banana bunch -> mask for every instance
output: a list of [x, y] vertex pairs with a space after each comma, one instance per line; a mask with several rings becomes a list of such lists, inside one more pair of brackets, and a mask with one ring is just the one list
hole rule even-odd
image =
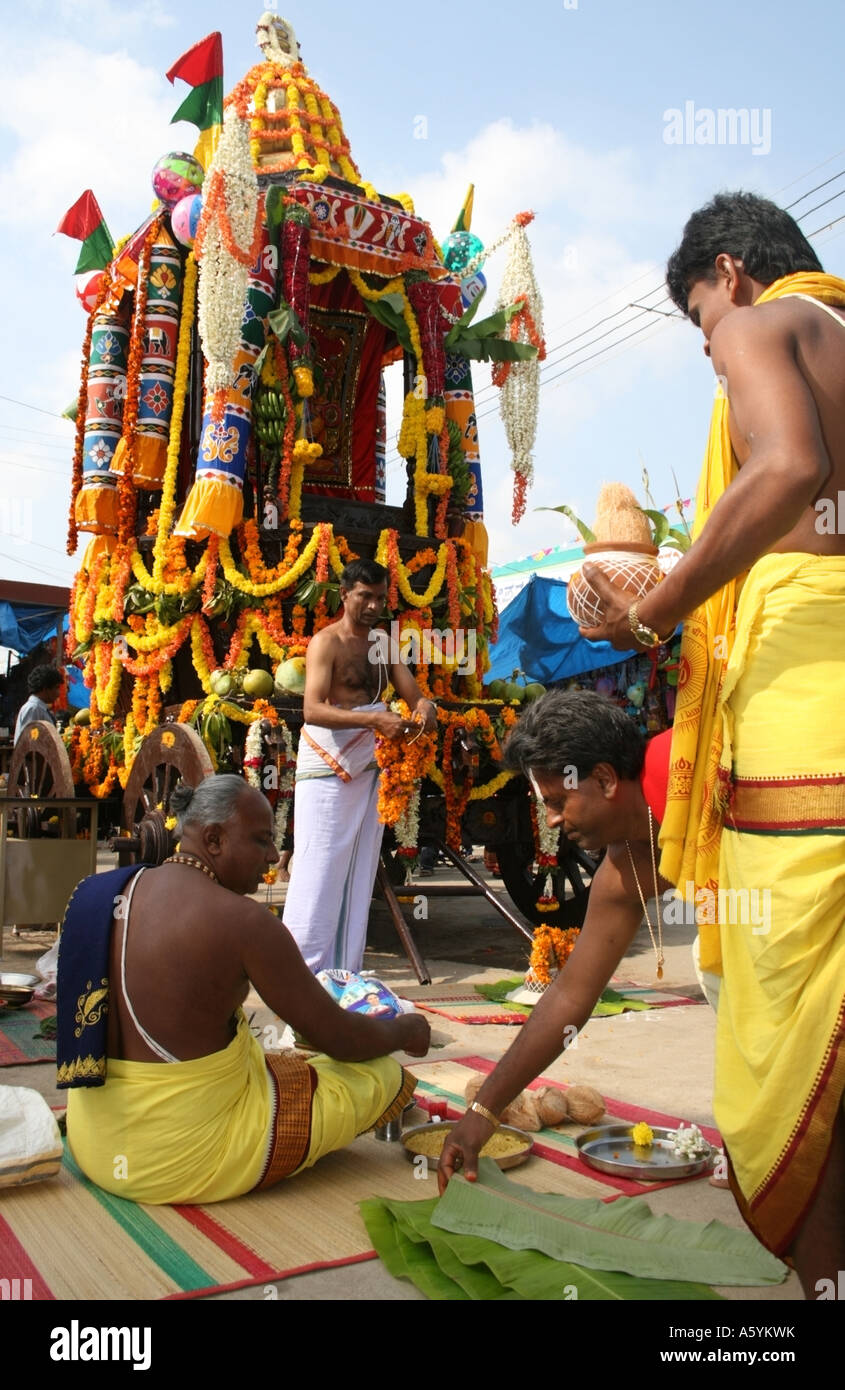
[[265, 445], [279, 443], [283, 440], [287, 412], [283, 395], [277, 386], [269, 386], [262, 383], [256, 393], [253, 403], [253, 412], [255, 431], [260, 442]]
[[218, 708], [213, 708], [201, 718], [200, 734], [211, 756], [216, 768], [228, 763], [230, 759], [232, 744], [232, 730], [230, 722]]

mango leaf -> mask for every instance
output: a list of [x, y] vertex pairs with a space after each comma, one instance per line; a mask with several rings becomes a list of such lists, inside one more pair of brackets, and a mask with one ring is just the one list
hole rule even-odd
[[599, 1200], [539, 1194], [526, 1187], [509, 1181], [491, 1159], [479, 1160], [479, 1181], [474, 1185], [459, 1177], [452, 1180], [431, 1219], [433, 1227], [492, 1240], [512, 1250], [538, 1250], [556, 1260], [571, 1261], [594, 1270], [615, 1270], [637, 1278], [700, 1282], [710, 1285], [757, 1286], [782, 1283], [787, 1273], [786, 1266], [745, 1231], [733, 1230], [716, 1221], [702, 1225], [652, 1213], [646, 1202], [638, 1198], [620, 1198], [608, 1206]]
[[658, 547], [663, 544], [669, 532], [669, 521], [665, 514], [659, 511], [648, 509], [638, 508], [651, 521], [653, 532], [653, 544]]
[[542, 510], [547, 510], [561, 513], [567, 516], [576, 526], [584, 542], [590, 544], [595, 542], [596, 538], [593, 532], [577, 516], [571, 508], [565, 505], [555, 507], [545, 507], [533, 508], [537, 511]]
[[681, 527], [671, 527], [668, 532], [666, 544], [671, 545], [683, 552], [689, 549], [692, 542], [689, 530]]

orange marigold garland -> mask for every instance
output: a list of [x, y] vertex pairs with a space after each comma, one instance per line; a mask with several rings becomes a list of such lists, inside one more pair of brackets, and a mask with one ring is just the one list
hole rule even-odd
[[577, 941], [580, 933], [580, 928], [557, 928], [543, 925], [535, 928], [528, 972], [526, 976], [526, 985], [543, 990], [550, 984], [552, 970], [559, 970], [563, 968]]

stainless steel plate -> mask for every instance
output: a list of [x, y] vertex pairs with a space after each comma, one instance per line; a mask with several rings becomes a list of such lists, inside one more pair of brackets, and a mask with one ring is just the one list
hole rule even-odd
[[32, 975], [13, 972], [0, 973], [0, 1002], [7, 1007], [21, 1007], [30, 1002], [33, 996], [34, 990], [41, 982], [40, 977]]
[[617, 1124], [597, 1127], [584, 1132], [576, 1141], [581, 1159], [591, 1167], [614, 1176], [649, 1182], [661, 1182], [692, 1176], [709, 1169], [715, 1151], [709, 1144], [700, 1156], [691, 1160], [682, 1159], [674, 1151], [672, 1143], [677, 1131], [670, 1128], [651, 1126], [655, 1140], [649, 1148], [634, 1145], [632, 1137], [633, 1126], [629, 1124]]

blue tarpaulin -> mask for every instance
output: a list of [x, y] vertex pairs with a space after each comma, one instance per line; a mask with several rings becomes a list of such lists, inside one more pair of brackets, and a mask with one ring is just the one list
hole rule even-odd
[[[6, 647], [21, 656], [26, 656], [42, 642], [56, 635], [57, 621], [61, 621], [62, 615], [54, 608], [20, 604], [0, 599], [0, 646]], [[67, 618], [65, 614], [64, 622], [67, 627]]]
[[[0, 600], [0, 645], [24, 657], [36, 649], [41, 642], [48, 641], [56, 635], [57, 620], [61, 617], [63, 633], [68, 631], [69, 619], [67, 613], [62, 615], [56, 608], [44, 607]], [[82, 672], [77, 666], [67, 665], [65, 671], [68, 689], [68, 705], [73, 709], [90, 707], [90, 692], [84, 685]]]
[[515, 669], [523, 670], [529, 680], [551, 685], [599, 668], [620, 663], [635, 655], [635, 651], [619, 652], [606, 642], [591, 642], [581, 636], [577, 626], [569, 614], [566, 603], [567, 586], [566, 581], [540, 578], [535, 574], [501, 614], [498, 641], [490, 647], [491, 667], [485, 679], [488, 684], [494, 678], [509, 679]]

